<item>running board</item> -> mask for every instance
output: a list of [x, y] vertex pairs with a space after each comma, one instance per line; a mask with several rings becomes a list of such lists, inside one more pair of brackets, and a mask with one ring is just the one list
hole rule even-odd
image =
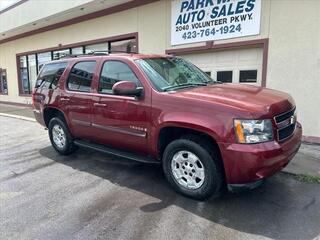
[[89, 142], [82, 140], [74, 140], [74, 144], [78, 146], [91, 149], [105, 153], [110, 154], [132, 160], [144, 163], [160, 164], [160, 161], [158, 161], [155, 159], [142, 155], [137, 154], [122, 150], [112, 148], [104, 146], [104, 145], [97, 144], [90, 142]]

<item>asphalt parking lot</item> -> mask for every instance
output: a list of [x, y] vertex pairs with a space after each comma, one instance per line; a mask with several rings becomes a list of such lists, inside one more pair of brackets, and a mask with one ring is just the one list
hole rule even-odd
[[59, 156], [51, 146], [45, 130], [37, 123], [4, 117], [0, 117], [1, 134], [0, 143], [0, 239], [200, 239], [308, 239], [320, 239], [320, 184], [303, 183], [295, 180], [292, 176], [282, 173], [277, 174], [256, 190], [239, 194], [225, 194], [220, 198], [202, 202], [195, 201], [176, 194], [166, 182], [159, 166], [142, 164], [113, 157], [84, 149], [79, 149], [73, 156]]

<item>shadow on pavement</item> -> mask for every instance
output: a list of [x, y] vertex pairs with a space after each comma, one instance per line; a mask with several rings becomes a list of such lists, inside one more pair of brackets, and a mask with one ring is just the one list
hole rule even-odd
[[135, 190], [159, 199], [158, 202], [145, 205], [140, 208], [142, 212], [153, 212], [160, 211], [171, 205], [175, 205], [191, 213], [218, 224], [243, 232], [260, 235], [275, 239], [314, 239], [320, 234], [320, 216], [319, 205], [320, 185], [300, 183], [289, 177], [284, 174], [279, 174], [271, 178], [261, 187], [252, 191], [238, 194], [233, 194], [227, 193], [218, 199], [211, 199], [205, 202], [200, 202], [186, 198], [174, 192], [166, 181], [162, 172], [161, 166], [142, 164], [87, 150], [88, 149], [80, 149], [71, 156], [60, 156], [54, 151], [52, 147], [47, 147], [40, 150], [41, 155], [54, 161], [71, 167], [79, 171], [84, 171], [110, 181], [115, 184]]

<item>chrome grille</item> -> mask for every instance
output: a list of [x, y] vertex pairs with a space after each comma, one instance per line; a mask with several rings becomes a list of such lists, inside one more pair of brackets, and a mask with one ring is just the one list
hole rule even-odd
[[280, 142], [284, 141], [289, 138], [294, 134], [295, 126], [296, 128], [296, 123], [295, 108], [292, 109], [274, 117], [277, 127], [277, 131], [278, 141]]

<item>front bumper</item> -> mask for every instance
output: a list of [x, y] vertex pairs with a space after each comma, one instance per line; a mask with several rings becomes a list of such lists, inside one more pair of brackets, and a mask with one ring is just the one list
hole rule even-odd
[[284, 168], [298, 151], [301, 143], [302, 131], [301, 125], [297, 122], [297, 126], [293, 136], [281, 143], [274, 141], [256, 144], [223, 143], [219, 142], [218, 144], [220, 148], [225, 170], [227, 184], [231, 186], [244, 185], [255, 185], [254, 183], [272, 175]]

